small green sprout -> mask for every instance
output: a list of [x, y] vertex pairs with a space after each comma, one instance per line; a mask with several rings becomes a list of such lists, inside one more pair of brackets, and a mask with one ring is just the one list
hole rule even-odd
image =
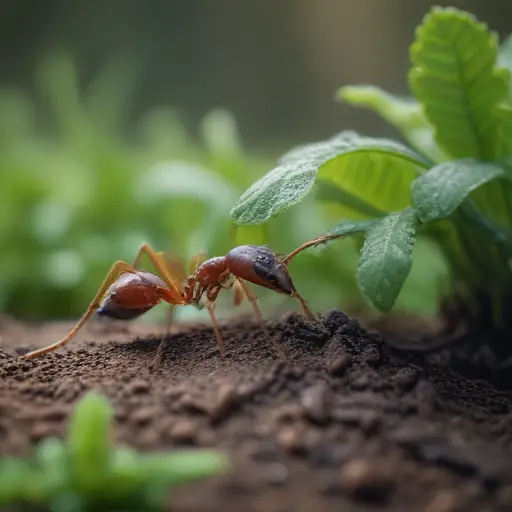
[[222, 454], [209, 451], [176, 451], [170, 454], [141, 454], [127, 447], [113, 446], [111, 427], [112, 409], [106, 398], [92, 391], [84, 397], [77, 406], [70, 422], [67, 442], [54, 438], [47, 438], [38, 445], [34, 457], [28, 459], [0, 458], [0, 507], [8, 506], [13, 510], [25, 510], [14, 508], [30, 505], [42, 510], [61, 511], [153, 511], [162, 510], [170, 487], [217, 474], [227, 469], [228, 461]]
[[462, 297], [473, 327], [481, 332], [505, 334], [510, 324], [507, 307], [512, 297], [512, 274], [510, 264], [512, 253], [512, 97], [512, 37], [499, 48], [497, 36], [471, 14], [452, 8], [435, 7], [425, 17], [410, 48], [411, 67], [408, 78], [413, 97], [401, 98], [369, 85], [343, 87], [336, 96], [354, 106], [372, 109], [399, 131], [406, 142], [367, 137], [348, 130], [325, 141], [296, 148], [282, 157], [277, 166], [249, 188], [231, 210], [231, 217], [238, 225], [247, 226], [262, 224], [281, 214], [313, 193], [336, 226], [335, 231], [361, 237], [362, 245], [357, 274], [359, 288], [368, 301], [384, 314], [392, 310], [411, 269], [414, 246], [420, 236], [436, 243], [448, 263], [451, 278], [449, 293]]

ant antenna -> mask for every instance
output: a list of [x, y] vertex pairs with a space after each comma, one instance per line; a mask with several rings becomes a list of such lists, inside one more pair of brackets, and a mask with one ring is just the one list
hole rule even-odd
[[287, 255], [282, 261], [283, 264], [288, 265], [293, 258], [306, 249], [310, 247], [316, 246], [321, 244], [326, 243], [331, 240], [339, 238], [342, 238], [346, 235], [336, 234], [332, 234], [328, 235], [324, 235], [312, 240], [305, 243], [300, 246]]

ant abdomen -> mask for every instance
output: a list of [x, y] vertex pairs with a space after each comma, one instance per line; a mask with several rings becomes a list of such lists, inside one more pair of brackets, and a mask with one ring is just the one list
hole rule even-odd
[[99, 316], [103, 316], [119, 320], [129, 320], [142, 315], [161, 302], [162, 299], [160, 290], [165, 287], [165, 283], [157, 276], [149, 272], [141, 271], [135, 273], [122, 273], [110, 287], [100, 305], [96, 313]]

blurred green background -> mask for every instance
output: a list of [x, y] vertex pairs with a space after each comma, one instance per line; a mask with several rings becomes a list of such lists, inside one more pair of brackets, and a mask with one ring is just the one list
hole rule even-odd
[[[324, 138], [347, 128], [369, 135], [399, 137], [375, 115], [334, 102], [334, 93], [342, 84], [371, 83], [395, 93], [407, 93], [408, 48], [415, 28], [429, 8], [439, 2], [400, 0], [295, 0], [243, 2], [232, 0], [182, 2], [174, 1], [123, 1], [3, 0], [0, 27], [2, 69], [0, 85], [0, 310], [26, 320], [75, 317], [84, 311], [112, 263], [119, 259], [131, 262], [142, 242], [186, 258], [204, 250], [211, 256], [225, 254], [233, 244], [228, 212], [239, 196], [250, 184], [273, 167], [277, 157], [293, 146]], [[357, 312], [363, 305], [355, 280], [358, 245], [350, 240], [335, 244], [325, 252], [303, 254], [290, 265], [297, 287], [317, 311], [339, 306]], [[433, 314], [445, 266], [434, 248], [423, 242], [417, 244], [413, 269], [396, 307]], [[322, 216], [310, 198], [265, 227], [266, 240], [277, 252], [286, 252], [331, 228], [333, 220]], [[512, 3], [462, 0], [446, 3], [472, 12], [503, 37], [511, 31]], [[266, 314], [274, 314], [296, 306], [281, 295], [257, 290]], [[243, 230], [238, 243], [260, 243], [261, 230]], [[219, 302], [221, 315], [234, 314], [229, 295]], [[191, 308], [179, 308], [179, 318], [206, 315]]]

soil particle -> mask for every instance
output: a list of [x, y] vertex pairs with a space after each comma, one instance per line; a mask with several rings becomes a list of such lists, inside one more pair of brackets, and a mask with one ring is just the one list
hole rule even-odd
[[154, 364], [162, 327], [132, 324], [120, 330], [86, 330], [58, 353], [23, 362], [16, 355], [53, 342], [67, 332], [70, 325], [58, 323], [31, 327], [1, 319], [0, 329], [0, 454], [19, 455], [29, 452], [39, 440], [49, 435], [65, 436], [70, 410], [86, 390], [95, 389], [107, 395], [115, 408], [116, 435], [119, 442], [147, 451], [197, 446], [225, 450], [234, 463], [232, 472], [178, 489], [172, 495], [174, 510], [192, 512], [350, 511], [361, 512], [370, 510], [440, 512], [510, 510], [512, 503], [512, 396], [509, 389], [496, 389], [487, 381], [469, 379], [420, 355], [397, 350], [340, 311], [331, 311], [315, 324], [294, 314], [267, 325], [290, 358], [282, 364], [258, 325], [244, 319], [222, 325], [227, 350], [225, 358], [220, 357], [211, 327], [199, 325], [176, 328], [163, 345], [159, 362]]
[[389, 467], [389, 463], [384, 461], [370, 460], [360, 458], [356, 458], [347, 462], [342, 468], [340, 475], [340, 480], [341, 486], [349, 495], [358, 500], [377, 503], [386, 501], [393, 489], [394, 483], [392, 475], [393, 468]]
[[331, 403], [330, 390], [326, 384], [318, 384], [306, 389], [302, 394], [302, 400], [301, 400], [306, 416], [312, 421], [316, 423], [322, 424], [327, 422], [329, 418], [329, 411]]
[[331, 375], [340, 377], [344, 375], [351, 362], [351, 357], [348, 353], [344, 353], [332, 361], [328, 363], [327, 367], [328, 371]]

